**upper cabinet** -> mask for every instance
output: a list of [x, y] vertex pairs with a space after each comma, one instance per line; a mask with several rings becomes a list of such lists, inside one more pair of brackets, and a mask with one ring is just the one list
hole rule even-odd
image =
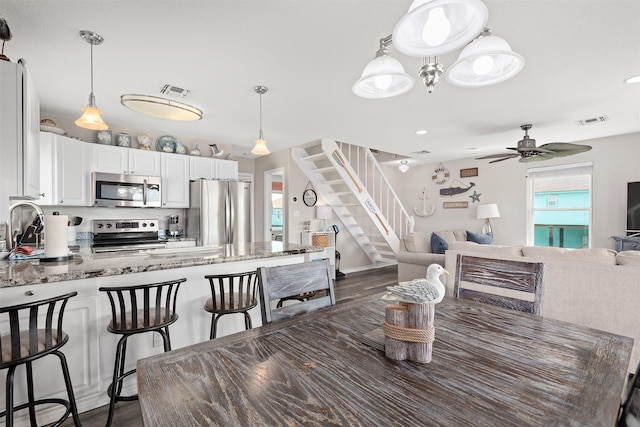
[[189, 178], [190, 180], [205, 179], [228, 179], [233, 180], [238, 178], [238, 165], [236, 161], [202, 157], [190, 157], [190, 169]]
[[162, 192], [161, 199], [163, 208], [189, 208], [189, 159], [187, 156], [167, 153], [161, 153], [161, 166]]
[[40, 137], [42, 158], [41, 167], [40, 186], [42, 190], [42, 197], [37, 203], [43, 205], [90, 206], [89, 186], [90, 178], [88, 167], [90, 158], [91, 145], [63, 136], [42, 132]]
[[96, 172], [125, 174], [159, 176], [161, 175], [160, 157], [161, 152], [125, 148], [114, 146], [98, 144], [92, 144], [91, 157], [91, 171]]
[[40, 191], [39, 166], [39, 102], [34, 84], [22, 60], [17, 63], [13, 63], [6, 61], [0, 61], [0, 146], [2, 153], [2, 165], [0, 169], [0, 191], [5, 197], [0, 198], [0, 222], [7, 220], [9, 203], [8, 197], [20, 197], [38, 200]]

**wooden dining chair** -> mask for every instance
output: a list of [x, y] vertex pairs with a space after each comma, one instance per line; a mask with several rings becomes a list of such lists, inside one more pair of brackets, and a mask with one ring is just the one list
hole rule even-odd
[[[275, 322], [320, 309], [335, 305], [335, 297], [330, 264], [328, 259], [290, 265], [258, 268], [258, 275], [261, 303], [262, 320], [263, 324]], [[276, 304], [282, 299], [289, 299], [293, 296], [306, 294], [316, 291], [315, 297], [291, 304]]]
[[640, 364], [638, 364], [635, 373], [629, 379], [621, 404], [618, 421], [617, 422], [617, 427], [634, 427], [640, 425]]
[[538, 262], [530, 262], [478, 257], [458, 254], [454, 286], [454, 295], [458, 298], [474, 300], [492, 305], [519, 311], [540, 315], [542, 311], [542, 305], [545, 264]]

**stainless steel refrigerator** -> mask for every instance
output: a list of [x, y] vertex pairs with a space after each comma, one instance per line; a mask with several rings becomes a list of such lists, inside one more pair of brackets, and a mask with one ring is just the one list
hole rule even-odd
[[190, 183], [190, 207], [187, 211], [187, 237], [196, 237], [198, 246], [208, 246], [232, 243], [252, 242], [251, 228], [251, 183], [247, 182], [199, 179]]

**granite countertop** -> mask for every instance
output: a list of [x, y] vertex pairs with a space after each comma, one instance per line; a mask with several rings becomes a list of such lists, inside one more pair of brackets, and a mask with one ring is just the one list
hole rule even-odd
[[0, 288], [27, 285], [118, 275], [222, 263], [291, 255], [305, 253], [320, 252], [325, 248], [272, 241], [213, 246], [152, 250], [138, 252], [93, 254], [88, 248], [83, 248], [68, 261], [56, 262], [42, 262], [38, 260], [16, 261], [0, 260]]

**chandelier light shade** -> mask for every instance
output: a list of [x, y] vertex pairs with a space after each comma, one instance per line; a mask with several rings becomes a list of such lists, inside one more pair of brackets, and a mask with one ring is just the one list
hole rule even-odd
[[418, 57], [438, 56], [459, 49], [476, 37], [488, 23], [488, 8], [479, 0], [414, 0], [407, 13], [397, 23], [392, 33], [393, 43], [398, 50], [406, 55]]
[[353, 85], [352, 89], [353, 93], [360, 97], [372, 99], [381, 99], [400, 95], [407, 92], [413, 87], [414, 79], [406, 73], [401, 63], [397, 60], [389, 55], [388, 51], [385, 47], [385, 43], [392, 42], [389, 36], [387, 42], [385, 38], [380, 41], [380, 48], [377, 52], [375, 58], [367, 64], [363, 71], [360, 79]]
[[398, 167], [398, 168], [402, 173], [406, 173], [410, 168], [408, 164], [408, 161], [404, 160], [406, 161], [401, 161], [401, 163]]
[[491, 85], [505, 81], [515, 76], [523, 69], [525, 61], [522, 56], [512, 51], [510, 46], [504, 39], [491, 35], [490, 30], [486, 29], [481, 35], [462, 50], [457, 61], [446, 70], [445, 77], [450, 84], [461, 87], [478, 87]]
[[265, 86], [255, 86], [254, 91], [259, 94], [259, 124], [260, 122], [259, 138], [255, 142], [254, 148], [251, 151], [252, 154], [259, 155], [266, 155], [271, 154], [267, 146], [267, 141], [263, 138], [262, 123], [262, 105], [261, 98], [262, 100], [262, 95], [268, 91], [268, 88]]
[[203, 112], [197, 108], [182, 102], [176, 101], [154, 96], [135, 94], [126, 94], [121, 96], [121, 104], [135, 111], [159, 118], [177, 121], [192, 121], [201, 120], [203, 116]]
[[90, 31], [83, 30], [79, 32], [81, 38], [90, 44], [91, 50], [90, 71], [91, 69], [91, 88], [88, 105], [82, 109], [83, 113], [81, 117], [76, 120], [75, 124], [80, 127], [93, 130], [106, 130], [108, 127], [101, 117], [102, 111], [99, 110], [96, 105], [93, 89], [93, 45], [99, 45], [105, 40], [99, 35]]

